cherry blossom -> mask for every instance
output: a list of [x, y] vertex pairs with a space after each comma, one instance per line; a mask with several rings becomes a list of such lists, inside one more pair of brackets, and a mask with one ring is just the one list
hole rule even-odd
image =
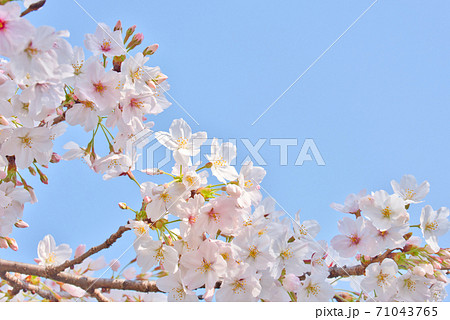
[[[30, 277], [7, 271], [8, 276], [17, 278], [19, 284], [37, 286], [12, 296], [17, 290], [10, 278], [0, 282], [1, 301], [30, 301], [34, 300], [83, 301], [242, 301], [437, 301], [444, 299], [447, 280], [446, 272], [450, 267], [450, 253], [437, 240], [450, 229], [447, 207], [435, 211], [428, 205], [423, 208], [420, 220], [409, 208], [424, 200], [431, 186], [426, 181], [418, 185], [413, 175], [404, 175], [400, 182], [392, 181], [393, 194], [382, 191], [349, 194], [343, 204], [332, 203], [331, 207], [347, 215], [338, 221], [339, 234], [327, 242], [318, 221], [310, 219], [310, 214], [296, 214], [294, 219], [269, 196], [264, 199], [260, 189], [267, 171], [249, 161], [235, 166], [237, 148], [231, 143], [212, 138], [210, 154], [202, 159], [201, 148], [207, 141], [207, 132], [194, 132], [184, 119], [175, 119], [166, 133], [156, 116], [171, 105], [164, 94], [169, 90], [168, 78], [159, 67], [149, 65], [158, 45], [152, 44], [130, 57], [127, 52], [138, 48], [145, 38], [133, 26], [123, 32], [120, 20], [113, 29], [100, 22], [94, 34], [85, 35], [85, 48], [94, 54], [87, 59], [83, 48], [70, 46], [68, 31], [58, 31], [49, 26], [35, 27], [20, 15], [20, 4], [8, 2], [0, 7], [0, 63], [0, 249], [20, 250], [13, 235], [29, 227], [24, 211], [27, 202], [37, 202], [33, 183], [48, 183], [47, 170], [62, 160], [82, 159], [92, 171], [103, 175], [103, 179], [120, 179], [136, 188], [137, 201], [130, 204], [118, 202], [127, 222], [101, 245], [87, 250], [86, 245], [79, 245], [72, 256], [72, 249], [66, 244], [57, 245], [52, 235], [47, 235], [38, 243], [38, 257]], [[144, 135], [156, 128], [154, 136], [171, 154], [174, 160], [170, 168], [142, 168], [148, 179], [133, 175], [138, 159], [133, 149], [133, 142], [150, 141], [150, 137]], [[127, 247], [133, 248], [135, 255], [130, 262], [115, 258], [108, 263], [104, 257], [92, 255], [109, 247], [127, 231], [135, 235]], [[63, 141], [66, 127], [80, 125], [87, 134], [86, 141], [63, 142], [66, 152], [60, 156], [55, 140]], [[88, 279], [99, 276], [103, 286], [94, 288], [85, 285]], [[338, 288], [349, 280], [352, 291], [342, 293]], [[78, 281], [61, 281], [60, 272]], [[35, 2], [26, 0], [25, 7]]]
[[85, 39], [85, 45], [87, 49], [91, 51], [94, 55], [98, 55], [102, 54], [108, 57], [120, 56], [127, 53], [123, 45], [122, 35], [120, 31], [116, 31], [112, 32], [108, 25], [103, 23], [99, 23], [96, 30], [95, 34], [86, 34]]
[[430, 188], [430, 185], [427, 180], [418, 185], [415, 177], [411, 175], [406, 175], [401, 178], [400, 184], [394, 180], [391, 181], [391, 185], [395, 193], [404, 200], [406, 204], [416, 203], [420, 203], [426, 196], [429, 192]]
[[409, 221], [409, 215], [405, 208], [405, 201], [395, 195], [389, 195], [386, 191], [382, 190], [374, 193], [360, 200], [360, 207], [364, 216], [371, 220], [374, 226], [382, 230], [386, 230], [393, 226], [402, 226]]
[[371, 253], [375, 244], [374, 236], [375, 232], [374, 228], [369, 225], [362, 217], [358, 217], [356, 221], [344, 216], [344, 218], [338, 222], [338, 227], [342, 235], [338, 235], [333, 238], [330, 243], [339, 253], [343, 257], [350, 257], [355, 256], [357, 252], [364, 253], [362, 254]]
[[448, 217], [450, 213], [448, 208], [441, 208], [435, 212], [430, 205], [426, 205], [422, 210], [420, 221], [420, 226], [424, 237], [428, 245], [436, 252], [440, 249], [437, 238], [438, 237], [448, 232], [450, 228], [450, 223]]
[[40, 261], [39, 264], [47, 266], [50, 265], [58, 265], [69, 259], [72, 254], [72, 250], [67, 244], [63, 244], [56, 246], [56, 243], [52, 235], [46, 235], [43, 240], [40, 241], [38, 247], [38, 257]]
[[392, 296], [396, 294], [395, 288], [396, 278], [396, 274], [398, 271], [398, 267], [394, 260], [390, 259], [386, 259], [379, 263], [373, 263], [368, 266], [366, 270], [366, 277], [362, 280], [361, 285], [362, 289], [368, 293], [373, 290], [376, 292], [378, 298], [382, 300], [389, 300]]

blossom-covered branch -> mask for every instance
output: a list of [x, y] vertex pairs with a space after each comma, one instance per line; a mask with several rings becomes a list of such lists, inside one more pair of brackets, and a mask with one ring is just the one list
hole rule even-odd
[[[333, 208], [346, 215], [338, 223], [339, 234], [327, 240], [319, 240], [321, 227], [318, 221], [307, 218], [308, 214], [293, 216], [282, 210], [272, 197], [263, 198], [262, 185], [266, 170], [250, 161], [234, 167], [237, 151], [235, 144], [215, 138], [209, 139], [205, 131], [194, 132], [184, 119], [174, 119], [168, 131], [157, 131], [152, 136], [173, 155], [172, 166], [142, 169], [148, 176], [134, 173], [137, 161], [134, 144], [143, 140], [156, 125], [153, 118], [171, 105], [165, 96], [170, 87], [159, 67], [146, 65], [158, 48], [156, 43], [140, 49], [145, 37], [133, 26], [124, 30], [120, 21], [112, 28], [100, 22], [94, 33], [85, 35], [84, 48], [74, 47], [66, 40], [70, 32], [56, 30], [48, 26], [35, 27], [22, 15], [40, 8], [45, 1], [26, 0], [24, 14], [17, 2], [2, 0], [0, 8], [0, 65], [0, 248], [18, 250], [19, 246], [12, 236], [14, 228], [26, 229], [28, 225], [23, 219], [25, 206], [37, 201], [33, 183], [50, 183], [46, 173], [50, 165], [81, 158], [92, 171], [103, 175], [103, 180], [122, 179], [132, 187], [141, 201], [133, 207], [119, 201], [119, 208], [128, 212], [128, 223], [101, 244], [88, 250], [81, 244], [73, 251], [68, 244], [58, 244], [49, 233], [38, 244], [37, 265], [0, 260], [0, 272], [6, 280], [0, 283], [0, 300], [32, 300], [36, 297], [23, 292], [31, 290], [47, 298], [49, 291], [61, 300], [136, 301], [198, 301], [199, 288], [204, 301], [441, 301], [446, 294], [447, 276], [445, 271], [450, 267], [450, 251], [442, 247], [438, 239], [450, 229], [449, 208], [443, 207], [437, 209], [421, 204], [431, 189], [427, 181], [418, 184], [414, 176], [405, 174], [399, 182], [391, 181], [392, 191], [380, 190], [349, 195], [343, 204], [331, 204]], [[113, 244], [126, 230], [132, 230], [136, 236], [131, 245], [137, 257], [122, 266], [116, 258], [108, 263], [101, 257], [92, 257]], [[64, 144], [65, 153], [60, 155], [54, 151], [54, 140], [63, 136], [67, 126], [79, 126], [90, 135], [85, 141], [71, 141]], [[208, 142], [211, 152], [200, 158], [201, 150]], [[420, 214], [410, 209], [420, 204]], [[351, 291], [346, 283], [341, 278], [350, 279]], [[162, 175], [158, 185], [154, 175]], [[348, 294], [341, 294], [344, 285]]]

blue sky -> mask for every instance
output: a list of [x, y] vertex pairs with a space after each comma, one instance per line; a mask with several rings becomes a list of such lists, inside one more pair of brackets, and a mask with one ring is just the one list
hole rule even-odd
[[[449, 20], [450, 1], [426, 0], [379, 1], [315, 64], [303, 78], [270, 109], [254, 126], [250, 124], [374, 1], [359, 0], [335, 1], [207, 1], [93, 1], [79, 0], [80, 4], [97, 20], [113, 26], [119, 18], [125, 28], [136, 23], [138, 32], [144, 32], [146, 44], [159, 43], [160, 49], [149, 61], [149, 65], [158, 65], [168, 77], [172, 87], [170, 94], [198, 121], [198, 126], [175, 104], [162, 114], [154, 118], [156, 130], [167, 131], [173, 118], [184, 118], [195, 131], [207, 131], [209, 137], [230, 138], [247, 138], [254, 143], [260, 138], [281, 138], [314, 139], [326, 163], [323, 167], [310, 162], [300, 166], [293, 166], [300, 147], [291, 147], [288, 166], [280, 166], [278, 148], [264, 144], [261, 153], [268, 164], [263, 186], [291, 215], [300, 210], [303, 219], [316, 219], [322, 224], [322, 230], [318, 238], [327, 240], [337, 232], [336, 221], [344, 216], [328, 207], [331, 202], [342, 202], [348, 193], [355, 193], [364, 188], [369, 190], [390, 189], [390, 179], [400, 179], [403, 174], [414, 174], [419, 181], [428, 180], [432, 189], [425, 202], [436, 208], [450, 205], [449, 134], [450, 65]], [[74, 249], [80, 242], [90, 246], [100, 243], [131, 216], [118, 208], [117, 203], [123, 201], [136, 208], [140, 202], [139, 191], [134, 183], [122, 177], [105, 182], [79, 161], [51, 165], [47, 172], [50, 182], [48, 187], [33, 181], [40, 202], [34, 205], [26, 205], [24, 220], [31, 224], [29, 230], [15, 230], [13, 236], [19, 241], [19, 252], [1, 250], [2, 258], [31, 262], [36, 255], [37, 243], [48, 233], [53, 234], [58, 243], [69, 243]], [[49, 25], [70, 31], [72, 45], [82, 45], [84, 34], [95, 32], [96, 24], [71, 0], [49, 0], [43, 9], [28, 16], [35, 25]], [[71, 140], [86, 145], [88, 138], [80, 127], [73, 127], [56, 142], [56, 152], [62, 152], [62, 145]], [[104, 254], [109, 259], [115, 258], [132, 244], [133, 235], [128, 234]], [[419, 221], [420, 205], [410, 210], [412, 223]], [[132, 248], [120, 259], [124, 264], [134, 257]], [[449, 234], [441, 239], [441, 245], [448, 247], [450, 238]], [[248, 153], [238, 145], [239, 158], [243, 159]], [[141, 183], [149, 178], [139, 173], [135, 175]]]

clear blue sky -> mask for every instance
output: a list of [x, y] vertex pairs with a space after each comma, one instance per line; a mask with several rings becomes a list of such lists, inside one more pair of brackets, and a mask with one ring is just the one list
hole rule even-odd
[[[337, 232], [336, 221], [344, 216], [329, 208], [331, 201], [343, 202], [347, 194], [366, 188], [370, 190], [389, 189], [391, 179], [400, 179], [403, 174], [414, 174], [420, 181], [427, 179], [431, 185], [431, 192], [425, 200], [434, 207], [450, 206], [449, 136], [450, 64], [449, 20], [450, 2], [433, 0], [427, 1], [412, 0], [380, 1], [279, 101], [252, 127], [252, 123], [373, 1], [359, 0], [285, 1], [137, 1], [79, 1], [97, 20], [113, 26], [120, 18], [125, 28], [136, 23], [138, 32], [144, 32], [146, 44], [159, 43], [161, 48], [150, 60], [150, 65], [159, 65], [168, 78], [173, 89], [169, 92], [199, 122], [198, 127], [176, 104], [155, 118], [156, 130], [167, 131], [172, 119], [183, 117], [196, 131], [207, 130], [209, 137], [230, 138], [248, 138], [255, 143], [258, 138], [313, 138], [327, 163], [322, 168], [310, 162], [301, 167], [293, 166], [300, 147], [293, 147], [289, 166], [280, 166], [277, 149], [266, 144], [262, 153], [268, 164], [265, 168], [268, 172], [263, 185], [282, 206], [292, 214], [301, 209], [303, 219], [315, 218], [323, 226], [318, 238], [327, 240]], [[118, 178], [105, 182], [79, 161], [51, 165], [47, 171], [50, 182], [48, 187], [34, 181], [39, 203], [26, 206], [24, 220], [32, 224], [28, 230], [15, 230], [13, 235], [19, 242], [20, 252], [0, 251], [1, 257], [30, 262], [36, 255], [36, 244], [48, 233], [52, 233], [58, 243], [95, 245], [101, 242], [130, 217], [116, 205], [120, 200], [137, 207], [141, 200], [136, 185], [124, 178]], [[72, 45], [82, 45], [85, 33], [94, 33], [96, 24], [72, 0], [48, 0], [43, 10], [28, 16], [35, 25], [47, 24], [70, 31]], [[85, 145], [89, 140], [80, 127], [74, 127], [56, 142], [56, 151], [62, 152], [62, 145], [71, 140]], [[115, 258], [130, 245], [134, 236], [129, 233], [104, 255], [109, 259]], [[420, 206], [410, 210], [412, 223], [419, 220]], [[132, 248], [122, 259], [123, 264], [133, 258]], [[441, 246], [449, 246], [449, 235], [441, 239]], [[147, 177], [137, 173], [138, 180], [145, 181]]]

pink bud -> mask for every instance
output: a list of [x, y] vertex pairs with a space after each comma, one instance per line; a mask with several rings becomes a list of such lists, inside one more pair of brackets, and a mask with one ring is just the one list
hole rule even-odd
[[294, 292], [298, 291], [301, 285], [300, 279], [296, 276], [293, 274], [287, 274], [283, 280], [283, 287], [289, 292]]
[[450, 251], [449, 253], [448, 249], [441, 249], [439, 253], [448, 258], [450, 258]]
[[131, 35], [133, 34], [136, 28], [136, 25], [133, 26], [128, 29], [127, 29], [124, 40], [124, 43], [126, 43]]
[[84, 244], [80, 244], [76, 249], [75, 251], [74, 258], [76, 258], [80, 256], [85, 253], [86, 247], [86, 245]]
[[38, 264], [42, 263], [40, 262], [42, 261], [38, 258], [35, 258], [34, 261]]
[[12, 238], [7, 237], [5, 238], [8, 244], [8, 245], [12, 250], [16, 251], [18, 250], [18, 246], [16, 240]]
[[1, 248], [5, 249], [9, 247], [8, 243], [6, 239], [2, 237], [0, 237], [0, 248]]
[[433, 268], [437, 270], [440, 270], [441, 269], [441, 265], [440, 263], [436, 261], [432, 261]]
[[143, 33], [138, 33], [134, 35], [132, 41], [141, 42], [144, 40], [144, 36]]
[[29, 226], [27, 222], [26, 224], [26, 222], [22, 220], [18, 220], [15, 224], [16, 227], [19, 228], [28, 228]]
[[44, 174], [40, 174], [40, 181], [45, 184], [47, 185], [48, 183], [48, 177]]
[[63, 158], [61, 156], [54, 152], [53, 152], [50, 162], [52, 163], [56, 163], [61, 162], [59, 161]]
[[131, 34], [129, 35], [133, 34], [136, 28], [136, 25], [133, 25], [133, 26], [128, 29], [127, 28], [126, 34]]
[[34, 168], [30, 166], [29, 168], [28, 166], [28, 169], [31, 175], [36, 176], [36, 174], [37, 174], [35, 169]]
[[149, 196], [145, 196], [143, 200], [145, 204], [146, 203], [147, 204], [151, 202], [152, 201], [150, 197]]
[[114, 272], [117, 272], [118, 271], [120, 267], [120, 263], [119, 260], [115, 259], [113, 260], [109, 263], [109, 264], [111, 268]]
[[157, 50], [159, 47], [159, 45], [158, 44], [154, 44], [152, 45], [151, 45], [144, 49], [143, 54], [145, 56], [149, 55], [153, 55]]
[[9, 125], [9, 123], [7, 119], [2, 115], [0, 115], [0, 125], [7, 126]]
[[122, 25], [120, 19], [116, 24], [113, 30], [115, 31], [119, 31], [118, 30], [122, 31]]
[[125, 204], [127, 203], [121, 202], [117, 205], [119, 205], [120, 209], [125, 210], [129, 207]]
[[138, 33], [134, 35], [132, 39], [128, 44], [126, 47], [128, 50], [132, 50], [133, 49], [137, 46], [141, 44], [144, 38], [144, 35], [142, 33]]
[[446, 275], [443, 273], [439, 271], [435, 273], [435, 276], [437, 280], [442, 282], [447, 283], [448, 280]]

